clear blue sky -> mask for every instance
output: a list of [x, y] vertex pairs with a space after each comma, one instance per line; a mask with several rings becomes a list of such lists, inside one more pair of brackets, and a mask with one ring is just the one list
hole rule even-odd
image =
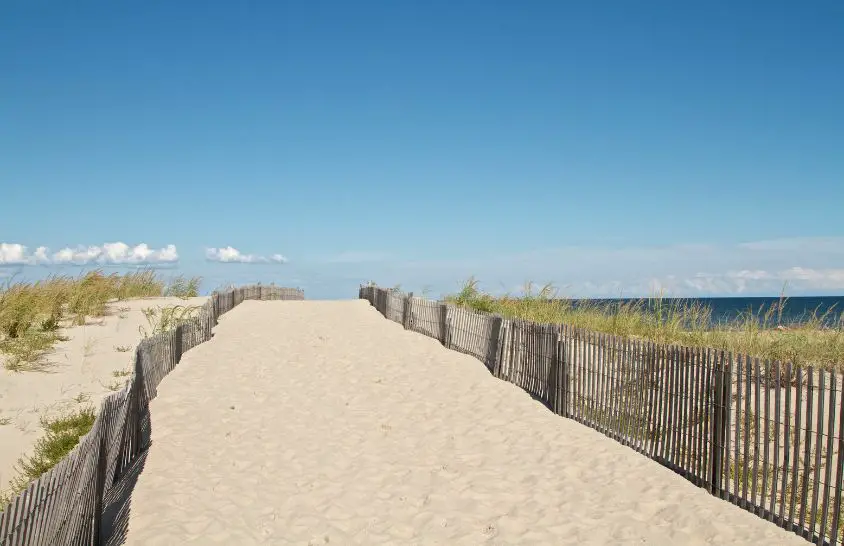
[[[0, 10], [0, 243], [50, 251], [115, 242], [178, 248], [177, 271], [205, 276], [210, 283], [268, 280], [302, 285], [314, 297], [354, 297], [360, 280], [447, 293], [473, 273], [491, 290], [512, 290], [527, 280], [552, 281], [572, 295], [641, 294], [661, 286], [678, 295], [776, 293], [787, 279], [794, 294], [844, 292], [844, 1], [468, 1], [108, 1], [5, 0]], [[257, 256], [285, 255], [289, 263], [219, 263], [206, 259], [207, 248], [229, 247]], [[8, 245], [2, 275], [41, 276], [60, 265], [19, 265]]]

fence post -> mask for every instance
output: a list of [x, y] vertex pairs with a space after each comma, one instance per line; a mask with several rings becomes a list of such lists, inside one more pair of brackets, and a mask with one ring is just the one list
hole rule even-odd
[[448, 308], [448, 304], [444, 303], [440, 303], [440, 316], [439, 318], [441, 331], [440, 340], [443, 346], [449, 349], [450, 339], [448, 328], [447, 318]]
[[183, 355], [184, 337], [184, 329], [182, 324], [180, 324], [175, 328], [174, 335], [174, 363], [177, 364], [180, 362]]
[[710, 480], [710, 490], [712, 494], [716, 494], [722, 490], [722, 480], [726, 434], [729, 426], [726, 417], [727, 404], [731, 404], [731, 378], [727, 375], [724, 360], [724, 353], [719, 351], [718, 361], [714, 367], [715, 377], [714, 408], [712, 424], [710, 432], [711, 473]]
[[[99, 423], [100, 440], [98, 450], [98, 461], [95, 479], [95, 492], [93, 517], [92, 522], [92, 545], [97, 546], [102, 544], [101, 528], [102, 526], [104, 489], [107, 467], [107, 429], [105, 419]], [[101, 413], [101, 418], [111, 418], [111, 412], [106, 411]]]
[[494, 372], [500, 365], [499, 361], [500, 341], [503, 319], [500, 315], [496, 315], [490, 320], [492, 321], [490, 330], [487, 354], [486, 356], [485, 363], [490, 372], [494, 374]]
[[558, 396], [559, 404], [558, 414], [564, 417], [569, 417], [568, 397], [569, 391], [569, 363], [566, 357], [566, 327], [562, 326], [556, 331], [555, 350], [555, 356], [554, 358], [557, 363], [558, 373], [558, 381], [560, 385]]
[[556, 326], [552, 324], [548, 324], [543, 328], [542, 335], [543, 339], [540, 345], [543, 349], [544, 354], [541, 356], [549, 359], [548, 374], [546, 379], [547, 385], [547, 405], [554, 413], [558, 413], [559, 379], [559, 364], [557, 360], [557, 354], [556, 345], [557, 337]]
[[403, 304], [403, 311], [402, 324], [405, 330], [410, 329], [411, 316], [411, 312], [413, 293], [411, 292], [405, 296]]

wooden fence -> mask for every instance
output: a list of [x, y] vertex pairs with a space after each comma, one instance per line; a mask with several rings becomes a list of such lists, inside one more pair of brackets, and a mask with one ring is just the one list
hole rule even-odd
[[843, 544], [842, 512], [842, 472], [844, 468], [844, 413], [842, 376], [833, 372], [766, 361], [713, 349], [691, 348], [622, 338], [563, 325], [540, 324], [474, 311], [374, 286], [362, 286], [358, 296], [369, 301], [381, 314], [408, 329], [436, 338], [446, 347], [479, 358], [494, 376], [514, 383], [545, 404], [551, 411], [589, 426], [669, 468], [713, 494], [817, 544]]
[[0, 513], [0, 546], [100, 545], [107, 539], [103, 531], [104, 500], [113, 486], [118, 482], [148, 446], [150, 426], [149, 403], [156, 396], [158, 384], [179, 362], [185, 351], [212, 338], [211, 330], [220, 316], [247, 299], [272, 300], [303, 300], [302, 290], [269, 286], [249, 286], [213, 294], [196, 316], [173, 330], [144, 339], [136, 349], [133, 372], [122, 391], [110, 395], [103, 400], [92, 429], [62, 461], [30, 485]]

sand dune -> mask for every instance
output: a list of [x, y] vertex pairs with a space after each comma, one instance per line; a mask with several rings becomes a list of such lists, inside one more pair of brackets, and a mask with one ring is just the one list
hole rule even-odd
[[433, 339], [407, 331], [382, 317], [364, 301], [328, 302], [246, 302], [222, 318], [214, 339], [190, 351], [160, 386], [158, 398], [152, 402], [152, 445], [132, 497], [126, 542], [130, 544], [618, 544], [806, 544], [802, 539], [710, 495], [652, 461], [575, 422], [555, 416], [515, 386], [491, 377], [478, 360], [445, 349]]
[[135, 347], [142, 337], [139, 327], [150, 327], [142, 311], [151, 307], [182, 305], [199, 306], [208, 298], [200, 297], [187, 300], [176, 298], [148, 298], [117, 302], [109, 305], [107, 316], [88, 320], [88, 324], [63, 329], [62, 333], [69, 340], [57, 343], [53, 351], [45, 357], [46, 367], [42, 372], [11, 372], [0, 366], [0, 444], [0, 491], [5, 490], [15, 474], [14, 466], [22, 455], [30, 455], [34, 444], [43, 432], [40, 423], [40, 416], [50, 416], [87, 405], [98, 408], [102, 399], [125, 383], [126, 377], [120, 373], [130, 368]]

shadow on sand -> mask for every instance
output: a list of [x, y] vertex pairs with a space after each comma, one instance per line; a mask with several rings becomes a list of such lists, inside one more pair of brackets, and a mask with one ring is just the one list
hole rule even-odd
[[147, 448], [134, 462], [119, 481], [115, 483], [104, 499], [104, 509], [102, 519], [102, 531], [103, 543], [108, 546], [115, 546], [125, 544], [127, 537], [132, 493], [139, 477], [144, 468], [149, 448]]

